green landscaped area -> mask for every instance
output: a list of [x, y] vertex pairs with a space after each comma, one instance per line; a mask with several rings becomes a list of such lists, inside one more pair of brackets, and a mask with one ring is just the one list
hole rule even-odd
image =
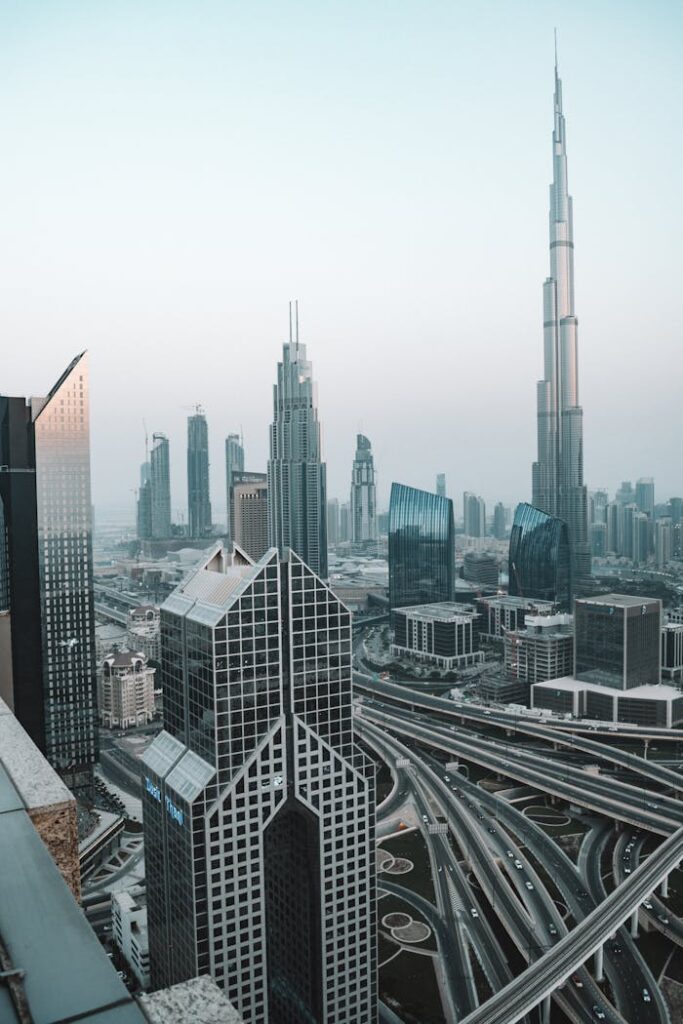
[[[404, 874], [396, 875], [387, 874], [385, 877], [406, 887], [411, 889], [432, 903], [436, 902], [435, 897], [426, 843], [420, 830], [414, 830], [382, 841], [379, 848], [387, 850], [395, 857], [409, 859], [414, 865], [412, 870]], [[378, 877], [378, 883], [381, 884], [381, 873]]]

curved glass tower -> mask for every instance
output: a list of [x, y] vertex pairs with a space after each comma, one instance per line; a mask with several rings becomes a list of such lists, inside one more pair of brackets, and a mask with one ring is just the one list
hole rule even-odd
[[565, 522], [527, 503], [520, 503], [516, 509], [510, 538], [509, 555], [509, 595], [556, 602], [565, 608], [571, 607], [572, 591], [572, 576], [568, 530]]
[[553, 181], [550, 188], [549, 236], [550, 250], [550, 273], [543, 286], [544, 377], [537, 386], [538, 455], [533, 467], [533, 505], [553, 516], [559, 516], [567, 523], [571, 545], [574, 575], [577, 580], [588, 577], [591, 571], [587, 519], [587, 492], [583, 480], [583, 412], [579, 402], [578, 377], [578, 324], [574, 303], [574, 258], [572, 199], [568, 191], [565, 120], [562, 107], [562, 88], [556, 64], [555, 75], [553, 148]]
[[454, 577], [455, 555], [453, 506], [451, 499], [393, 482], [391, 490], [389, 520], [389, 595], [391, 608], [452, 600], [454, 595]]

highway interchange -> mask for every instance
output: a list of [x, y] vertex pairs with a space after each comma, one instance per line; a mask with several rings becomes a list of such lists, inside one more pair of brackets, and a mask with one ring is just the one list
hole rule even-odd
[[[400, 818], [410, 808], [426, 839], [436, 903], [428, 905], [398, 879], [379, 874], [378, 887], [409, 902], [432, 927], [439, 949], [437, 974], [445, 1021], [492, 1024], [607, 1021], [611, 1024], [677, 1024], [634, 937], [643, 926], [661, 933], [673, 944], [683, 945], [683, 924], [655, 892], [683, 859], [683, 778], [676, 770], [624, 749], [636, 741], [677, 745], [678, 737], [654, 728], [645, 735], [631, 727], [595, 730], [592, 724], [536, 718], [413, 691], [408, 684], [380, 680], [360, 664], [354, 676], [357, 735], [391, 771], [394, 787], [378, 809], [379, 822]], [[469, 770], [541, 797], [579, 817], [585, 829], [576, 861], [543, 829], [510, 800], [468, 778]]]

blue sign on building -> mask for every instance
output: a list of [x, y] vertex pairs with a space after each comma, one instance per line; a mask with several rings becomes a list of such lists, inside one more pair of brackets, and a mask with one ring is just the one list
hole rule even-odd
[[165, 795], [165, 802], [167, 811], [169, 814], [176, 822], [182, 826], [184, 821], [184, 816], [183, 811], [176, 807], [169, 797]]
[[154, 784], [150, 778], [146, 776], [145, 778], [146, 788], [147, 792], [155, 799], [158, 801], [161, 801], [161, 792], [159, 787]]

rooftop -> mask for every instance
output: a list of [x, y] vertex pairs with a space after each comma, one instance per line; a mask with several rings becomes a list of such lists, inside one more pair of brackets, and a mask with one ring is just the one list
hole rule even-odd
[[20, 798], [25, 809], [31, 810], [74, 801], [73, 795], [47, 761], [20, 724], [6, 703], [0, 699], [0, 764], [3, 765]]
[[575, 692], [591, 691], [607, 695], [616, 695], [623, 698], [642, 700], [648, 699], [670, 702], [683, 698], [683, 693], [675, 687], [664, 684], [657, 684], [643, 685], [623, 690], [588, 682], [571, 677], [562, 677], [533, 684], [534, 687], [546, 687]]
[[234, 1008], [212, 978], [208, 976], [201, 976], [175, 985], [160, 991], [142, 995], [140, 1002], [147, 1017], [151, 1024], [243, 1024], [243, 1019]]
[[614, 593], [608, 593], [585, 598], [577, 599], [577, 604], [586, 605], [590, 604], [595, 605], [628, 608], [653, 605], [661, 605], [660, 601], [656, 599], [639, 596], [633, 596]]
[[439, 602], [427, 604], [397, 608], [395, 612], [408, 614], [412, 617], [427, 621], [437, 620], [454, 622], [458, 621], [469, 622], [476, 613], [461, 603], [453, 602]]

